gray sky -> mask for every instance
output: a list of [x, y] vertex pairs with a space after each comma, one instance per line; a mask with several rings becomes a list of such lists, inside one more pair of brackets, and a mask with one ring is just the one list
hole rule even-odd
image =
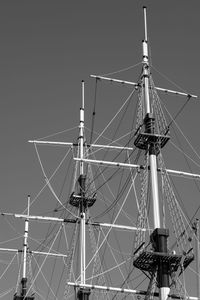
[[[91, 83], [90, 74], [105, 74], [140, 62], [142, 57], [143, 21], [142, 5], [146, 5], [148, 10], [148, 32], [151, 49], [152, 65], [185, 90], [198, 95], [199, 91], [199, 66], [200, 40], [199, 36], [200, 22], [200, 2], [196, 0], [153, 0], [149, 1], [127, 0], [122, 1], [114, 0], [57, 1], [47, 0], [40, 1], [2, 0], [0, 4], [0, 130], [1, 143], [0, 154], [0, 211], [12, 211], [19, 212], [23, 211], [26, 205], [26, 194], [36, 195], [39, 189], [41, 176], [33, 145], [26, 142], [30, 139], [38, 138], [78, 125], [79, 110], [81, 99], [81, 79], [86, 80], [86, 110], [90, 111], [94, 95], [90, 91]], [[200, 149], [198, 138], [199, 132], [199, 119], [200, 104], [192, 103], [188, 111], [188, 115], [181, 118], [181, 125], [188, 125], [187, 132], [195, 148], [199, 153]], [[176, 88], [167, 81], [167, 88]], [[161, 78], [159, 85], [163, 86], [166, 82]], [[134, 80], [129, 73], [125, 79]], [[113, 108], [107, 106], [108, 111]], [[155, 74], [156, 81], [159, 76]], [[5, 234], [0, 239], [5, 239]]]
[[198, 94], [199, 78], [199, 54], [200, 50], [199, 31], [200, 26], [199, 15], [200, 6], [199, 1], [185, 1], [181, 0], [171, 1], [111, 1], [20, 1], [6, 1], [2, 0], [0, 6], [0, 79], [1, 85], [0, 94], [1, 104], [0, 117], [2, 146], [1, 147], [1, 172], [0, 177], [2, 185], [1, 192], [3, 209], [14, 197], [17, 202], [28, 193], [34, 193], [32, 186], [33, 182], [32, 171], [32, 147], [26, 140], [36, 137], [41, 137], [76, 125], [78, 120], [78, 109], [80, 105], [80, 87], [82, 78], [89, 84], [89, 74], [93, 73], [104, 74], [138, 63], [141, 59], [141, 41], [143, 37], [143, 24], [142, 5], [148, 5], [148, 31], [151, 47], [153, 65], [172, 80], [185, 89]]

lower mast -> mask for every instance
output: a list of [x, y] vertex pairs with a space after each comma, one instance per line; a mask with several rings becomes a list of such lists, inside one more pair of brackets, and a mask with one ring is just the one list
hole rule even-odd
[[15, 294], [13, 299], [16, 300], [34, 300], [34, 297], [32, 296], [27, 296], [28, 293], [27, 288], [27, 251], [28, 246], [27, 242], [28, 240], [29, 222], [29, 218], [30, 200], [30, 195], [28, 195], [28, 202], [27, 217], [25, 220], [25, 229], [24, 233], [23, 250], [23, 270], [21, 282], [21, 290], [20, 295]]

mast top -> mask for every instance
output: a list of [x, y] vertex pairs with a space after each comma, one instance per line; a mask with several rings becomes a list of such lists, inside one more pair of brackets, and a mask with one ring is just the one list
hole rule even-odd
[[84, 94], [85, 84], [84, 80], [81, 81], [82, 85], [82, 109], [84, 109], [84, 102], [85, 102], [84, 98]]
[[144, 39], [147, 43], [147, 19], [146, 10], [147, 10], [146, 6], [143, 6], [144, 18], [144, 35], [145, 39]]

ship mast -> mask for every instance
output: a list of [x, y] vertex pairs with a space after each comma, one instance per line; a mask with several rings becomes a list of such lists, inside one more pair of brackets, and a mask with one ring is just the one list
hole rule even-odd
[[[165, 300], [169, 297], [174, 298], [169, 294], [170, 290], [170, 276], [177, 271], [181, 263], [181, 268], [184, 268], [192, 261], [186, 258], [182, 264], [182, 256], [173, 253], [169, 253], [167, 246], [167, 241], [169, 234], [169, 230], [161, 227], [161, 219], [159, 203], [159, 199], [158, 178], [157, 173], [163, 171], [157, 164], [157, 159], [161, 148], [165, 146], [170, 137], [165, 134], [161, 136], [156, 130], [154, 112], [152, 107], [150, 73], [150, 67], [148, 53], [148, 43], [147, 24], [146, 7], [143, 7], [144, 17], [144, 39], [142, 42], [143, 55], [142, 64], [143, 62], [141, 81], [137, 83], [99, 76], [91, 75], [97, 79], [101, 79], [124, 84], [131, 85], [138, 89], [142, 88], [144, 97], [144, 118], [142, 121], [143, 130], [137, 132], [134, 143], [136, 147], [145, 151], [149, 158], [148, 165], [148, 171], [150, 176], [151, 186], [151, 196], [153, 211], [153, 231], [150, 238], [151, 250], [146, 252], [147, 247], [143, 247], [143, 243], [133, 261], [134, 266], [145, 273], [149, 273], [149, 277], [156, 276], [159, 293], [150, 291], [151, 295], [159, 296], [160, 300]], [[100, 161], [87, 159], [85, 149], [84, 122], [84, 81], [82, 81], [82, 104], [80, 110], [79, 137], [76, 144], [72, 143], [49, 141], [30, 141], [39, 144], [59, 144], [71, 146], [78, 146], [78, 158], [74, 158], [79, 164], [79, 175], [77, 179], [78, 189], [71, 194], [69, 203], [73, 206], [79, 209], [80, 239], [80, 276], [78, 281], [74, 283], [68, 281], [68, 285], [78, 288], [76, 295], [78, 300], [88, 300], [92, 289], [96, 289], [133, 294], [149, 295], [149, 288], [146, 292], [114, 287], [110, 287], [87, 284], [86, 275], [86, 226], [87, 224], [86, 215], [88, 207], [92, 206], [96, 200], [95, 198], [89, 198], [86, 188], [86, 178], [87, 172], [84, 164], [93, 163], [107, 165], [125, 168], [134, 168], [144, 170], [145, 166], [118, 162]], [[154, 89], [165, 93], [188, 97], [188, 99], [193, 98], [197, 98], [197, 96], [158, 87], [154, 87]], [[172, 170], [164, 170], [168, 173], [184, 176], [200, 178], [200, 175]], [[86, 146], [110, 149], [122, 149], [118, 146], [108, 145], [100, 145], [92, 144]], [[95, 226], [102, 226], [117, 227], [117, 225], [100, 223], [89, 223]], [[123, 150], [132, 150], [132, 148], [125, 147]], [[64, 219], [58, 221], [67, 222], [69, 221]], [[180, 299], [176, 295], [175, 299]], [[150, 288], [152, 282], [150, 279]]]
[[[79, 176], [80, 190], [81, 199], [80, 206], [80, 214], [81, 222], [80, 220], [81, 226], [80, 244], [81, 254], [81, 283], [85, 285], [85, 209], [83, 204], [85, 191], [85, 186], [84, 167], [84, 163], [82, 160], [80, 163], [80, 178]], [[80, 110], [80, 125], [79, 129], [80, 131], [79, 135], [80, 149], [80, 159], [84, 159], [84, 81], [82, 81], [82, 106]]]
[[[152, 234], [152, 239], [154, 242], [154, 248], [155, 252], [162, 253], [167, 253], [167, 238], [169, 234], [167, 229], [161, 228], [159, 202], [158, 184], [157, 171], [157, 156], [159, 152], [158, 146], [158, 142], [154, 135], [154, 125], [155, 119], [151, 108], [151, 104], [149, 92], [149, 76], [150, 72], [149, 68], [148, 49], [147, 23], [146, 11], [146, 7], [143, 7], [144, 11], [144, 35], [145, 37], [142, 43], [143, 45], [143, 82], [144, 94], [145, 116], [144, 120], [145, 132], [146, 134], [150, 134], [153, 138], [149, 140], [148, 146], [149, 162], [150, 166], [151, 182], [152, 199], [153, 207], [153, 212], [154, 230]], [[161, 260], [158, 261], [157, 268], [157, 276], [158, 286], [160, 290], [159, 296], [161, 300], [166, 300], [170, 291], [169, 284], [169, 273], [167, 269], [168, 265]]]
[[27, 262], [28, 244], [28, 239], [29, 223], [29, 219], [30, 201], [30, 195], [28, 195], [28, 201], [27, 216], [25, 220], [24, 241], [23, 239], [23, 267], [21, 283], [21, 292], [19, 297], [16, 293], [14, 296], [14, 300], [34, 300], [34, 297], [32, 296], [27, 296]]
[[[148, 52], [147, 29], [146, 7], [144, 7], [144, 20], [145, 34], [145, 38], [142, 43], [143, 43], [143, 75], [144, 97], [144, 101], [146, 113], [144, 120], [145, 128], [145, 132], [148, 133], [153, 134], [154, 132], [154, 120], [153, 113], [152, 113], [150, 100], [149, 93], [149, 67]], [[154, 143], [150, 143], [149, 148], [150, 168], [151, 176], [152, 199], [153, 201], [153, 210], [154, 228], [160, 228], [160, 220], [159, 205], [158, 184], [157, 171], [157, 167], [156, 148]]]
[[[86, 216], [87, 202], [85, 194], [85, 190], [86, 176], [84, 173], [85, 172], [84, 168], [84, 164], [83, 160], [84, 156], [84, 95], [85, 85], [83, 80], [82, 83], [82, 105], [80, 109], [80, 115], [79, 136], [79, 156], [81, 161], [80, 162], [80, 175], [78, 180], [80, 188], [80, 200], [79, 204], [80, 224], [80, 260], [81, 264], [80, 268], [81, 284], [85, 286], [85, 266], [86, 258], [85, 237], [85, 230]], [[77, 293], [78, 299], [83, 300], [85, 300], [89, 299], [90, 291], [90, 289], [86, 288], [80, 288]]]
[[[22, 296], [25, 296], [27, 291], [26, 283], [27, 281], [26, 273], [27, 257], [27, 242], [28, 236], [29, 224], [29, 220], [28, 216], [25, 220], [25, 227], [24, 236], [23, 253], [23, 265], [22, 282], [21, 280], [22, 286]], [[28, 205], [27, 214], [29, 217], [30, 200], [30, 195], [28, 195]]]
[[[144, 151], [148, 159], [148, 166], [130, 164], [113, 161], [106, 161], [84, 158], [75, 158], [76, 161], [111, 166], [122, 168], [135, 168], [141, 170], [148, 169], [151, 185], [151, 195], [153, 215], [153, 231], [150, 237], [150, 242], [145, 248], [144, 243], [139, 244], [137, 250], [134, 254], [133, 265], [140, 270], [151, 279], [147, 291], [142, 294], [141, 291], [137, 291], [128, 289], [112, 287], [107, 287], [88, 284], [83, 284], [68, 282], [68, 284], [81, 289], [85, 294], [86, 288], [120, 292], [125, 293], [145, 295], [147, 300], [149, 296], [155, 296], [160, 298], [160, 300], [165, 300], [169, 297], [174, 297], [170, 294], [170, 282], [179, 268], [183, 271], [193, 260], [194, 256], [189, 254], [190, 250], [184, 254], [179, 255], [168, 250], [167, 244], [167, 240], [169, 236], [169, 229], [161, 228], [161, 219], [159, 203], [158, 172], [164, 171], [157, 164], [157, 158], [160, 153], [161, 148], [163, 148], [170, 138], [167, 133], [160, 134], [156, 126], [156, 122], [153, 109], [152, 100], [150, 74], [150, 69], [148, 53], [148, 43], [147, 26], [146, 7], [143, 7], [144, 15], [144, 40], [142, 41], [143, 55], [142, 64], [143, 62], [142, 75], [138, 83], [107, 77], [96, 75], [91, 75], [91, 77], [117, 83], [130, 85], [137, 89], [142, 89], [144, 97], [144, 112], [143, 119], [140, 125], [140, 130], [137, 131], [134, 142], [134, 146]], [[153, 87], [153, 89], [169, 94], [183, 96], [189, 98], [198, 98], [194, 95], [158, 87]], [[199, 178], [197, 174], [193, 174], [172, 170], [164, 169], [165, 174], [184, 175]], [[154, 282], [159, 287], [159, 293], [154, 293]], [[89, 299], [89, 290], [87, 295], [77, 298], [81, 299]], [[78, 206], [72, 198], [71, 205]], [[81, 198], [87, 201], [86, 197], [82, 195]], [[150, 251], [147, 250], [149, 245], [151, 245]]]

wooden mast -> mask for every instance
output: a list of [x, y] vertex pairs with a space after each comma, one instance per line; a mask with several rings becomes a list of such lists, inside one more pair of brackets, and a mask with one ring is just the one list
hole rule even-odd
[[29, 223], [29, 219], [30, 201], [30, 195], [28, 195], [28, 201], [27, 216], [25, 220], [24, 241], [23, 239], [23, 267], [21, 283], [21, 292], [19, 296], [16, 293], [14, 296], [14, 300], [34, 300], [34, 297], [32, 296], [27, 296], [27, 262], [28, 244], [28, 239]]
[[[149, 68], [148, 49], [147, 23], [146, 11], [146, 7], [143, 7], [144, 13], [144, 35], [145, 37], [142, 43], [143, 47], [143, 76], [144, 99], [145, 113], [144, 123], [145, 129], [145, 133], [152, 135], [152, 140], [149, 141], [147, 146], [149, 157], [150, 170], [151, 180], [151, 186], [152, 198], [153, 210], [154, 232], [152, 233], [153, 247], [155, 252], [162, 253], [167, 253], [167, 239], [169, 234], [167, 229], [161, 227], [160, 215], [159, 200], [158, 186], [157, 169], [157, 156], [159, 152], [159, 148], [158, 141], [154, 138], [155, 130], [155, 120], [151, 106], [151, 101], [149, 93], [149, 80], [150, 72]], [[159, 290], [159, 296], [160, 300], [166, 300], [168, 296], [170, 291], [169, 284], [169, 278], [168, 265], [161, 260], [159, 260], [156, 267], [157, 269], [157, 278]]]
[[[85, 283], [85, 268], [86, 256], [85, 237], [85, 233], [86, 213], [87, 205], [85, 197], [85, 186], [86, 176], [84, 173], [84, 164], [83, 160], [84, 156], [84, 90], [85, 88], [84, 81], [82, 81], [82, 105], [80, 109], [80, 115], [79, 136], [79, 146], [80, 166], [80, 175], [78, 181], [79, 181], [80, 189], [80, 201], [79, 205], [80, 213], [80, 257], [81, 263], [80, 270], [81, 280], [81, 284], [84, 285]], [[90, 293], [90, 289], [86, 288], [80, 288], [77, 293], [78, 299], [83, 300], [88, 300], [89, 298]]]

